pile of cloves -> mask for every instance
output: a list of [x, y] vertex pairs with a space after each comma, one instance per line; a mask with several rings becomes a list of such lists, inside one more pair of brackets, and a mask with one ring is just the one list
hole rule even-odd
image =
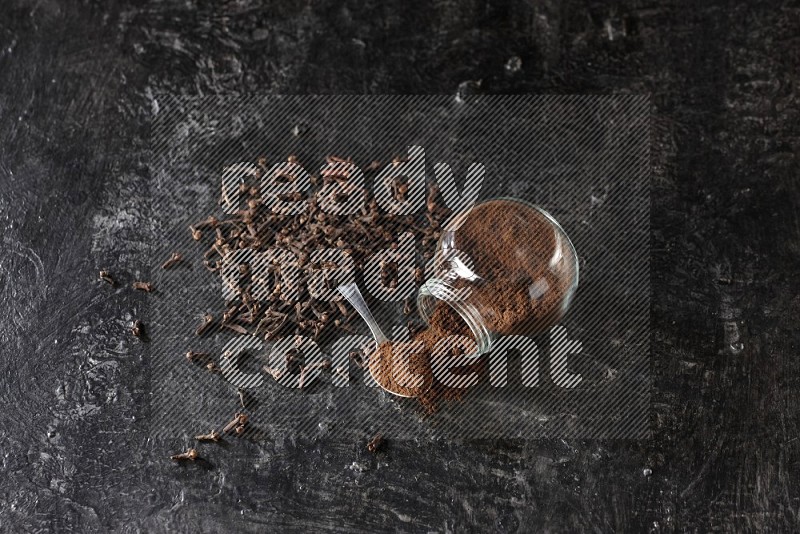
[[[338, 284], [336, 276], [341, 266], [331, 259], [313, 259], [316, 251], [337, 248], [349, 257], [355, 274], [363, 273], [366, 260], [375, 253], [388, 249], [397, 251], [401, 234], [410, 233], [421, 246], [421, 261], [412, 273], [417, 287], [426, 281], [421, 263], [431, 259], [444, 222], [451, 212], [443, 203], [437, 186], [428, 187], [425, 212], [417, 215], [392, 215], [381, 210], [373, 194], [367, 188], [350, 183], [348, 166], [353, 160], [328, 155], [326, 168], [310, 178], [312, 189], [307, 193], [273, 193], [277, 199], [287, 201], [305, 201], [307, 209], [297, 214], [269, 208], [258, 182], [268, 170], [265, 158], [257, 160], [257, 172], [239, 182], [238, 191], [242, 208], [226, 215], [212, 215], [188, 227], [192, 240], [206, 245], [202, 262], [207, 270], [218, 275], [234, 295], [217, 311], [204, 313], [195, 329], [196, 336], [203, 336], [217, 329], [225, 329], [241, 335], [261, 336], [268, 341], [295, 335], [305, 335], [317, 341], [327, 333], [355, 333], [354, 320], [358, 314], [340, 300], [324, 301], [313, 297], [309, 288], [313, 277], [324, 271], [324, 289], [334, 290]], [[286, 373], [299, 374], [299, 388], [304, 387], [308, 373], [316, 369], [325, 369], [347, 377], [347, 366], [333, 369], [330, 359], [304, 365], [297, 349], [289, 349], [285, 355], [285, 369], [263, 368], [278, 381]], [[258, 272], [246, 261], [236, 266], [233, 279], [222, 276], [226, 258], [238, 251], [250, 251], [255, 254], [277, 250], [291, 253], [274, 260]], [[244, 435], [248, 424], [248, 414], [238, 413], [220, 430], [194, 436], [198, 442], [218, 442], [224, 434]], [[397, 289], [400, 279], [400, 267], [397, 262], [385, 260], [380, 263], [379, 278], [385, 289]], [[360, 197], [364, 206], [355, 214], [334, 216], [322, 207], [341, 204]], [[407, 179], [399, 177], [388, 183], [390, 196], [399, 203], [408, 199], [409, 187]], [[187, 360], [215, 372], [221, 372], [210, 354], [190, 351], [186, 355]], [[349, 360], [361, 368], [366, 368], [368, 357], [363, 351], [354, 349], [348, 353]], [[177, 251], [161, 267], [170, 269], [187, 260]], [[378, 452], [384, 441], [383, 435], [378, 434], [366, 444], [370, 452]], [[173, 456], [174, 460], [195, 460], [197, 452], [191, 449], [184, 454]], [[365, 175], [378, 172], [381, 163], [374, 161], [363, 169]], [[278, 176], [278, 182], [290, 183], [298, 178], [289, 173]], [[403, 315], [413, 314], [411, 299], [403, 301]], [[243, 391], [238, 390], [240, 404], [244, 410], [249, 403]], [[223, 193], [219, 204], [230, 207], [233, 200]], [[395, 158], [391, 163], [396, 166], [404, 162], [406, 158]], [[258, 298], [255, 291], [256, 280], [262, 289]], [[288, 163], [298, 163], [296, 156], [288, 156]], [[142, 285], [136, 288], [147, 291], [152, 289]], [[335, 182], [338, 187], [328, 188]]]
[[[261, 157], [256, 164], [257, 172], [240, 182], [238, 192], [242, 208], [229, 215], [219, 217], [213, 215], [188, 227], [192, 239], [207, 245], [202, 264], [209, 270], [221, 276], [225, 256], [237, 251], [248, 250], [254, 253], [277, 250], [292, 252], [288, 262], [275, 261], [256, 274], [247, 262], [239, 264], [236, 279], [222, 278], [235, 295], [215, 314], [206, 313], [196, 328], [196, 335], [204, 335], [216, 327], [240, 334], [262, 336], [269, 341], [292, 335], [305, 335], [317, 341], [328, 332], [354, 333], [355, 310], [350, 310], [340, 301], [327, 302], [312, 297], [308, 289], [312, 278], [323, 270], [325, 289], [334, 289], [338, 284], [334, 278], [339, 266], [333, 261], [312, 261], [313, 252], [325, 249], [339, 249], [351, 258], [355, 273], [363, 272], [366, 260], [374, 253], [388, 249], [398, 250], [400, 234], [411, 233], [422, 246], [422, 260], [426, 261], [433, 257], [435, 245], [441, 233], [442, 224], [451, 212], [441, 201], [440, 193], [435, 186], [428, 188], [425, 212], [417, 215], [394, 215], [383, 212], [369, 189], [350, 184], [349, 159], [328, 155], [326, 169], [310, 178], [312, 187], [308, 193], [274, 194], [282, 200], [305, 201], [306, 209], [300, 213], [288, 214], [279, 209], [268, 209], [259, 180], [268, 170], [266, 161]], [[357, 194], [363, 197], [362, 209], [351, 215], [332, 215], [320, 207], [346, 202]], [[399, 265], [391, 260], [380, 263], [380, 279], [385, 288], [394, 289], [399, 285]], [[390, 192], [395, 200], [404, 200], [408, 191], [408, 184], [401, 179], [390, 184]], [[266, 298], [255, 298], [254, 284], [256, 276], [262, 287], [268, 287]], [[416, 267], [413, 279], [418, 286], [424, 282], [424, 269]], [[376, 173], [380, 165], [375, 161], [364, 168], [365, 174]], [[297, 179], [291, 173], [278, 176], [287, 184]], [[219, 204], [231, 206], [232, 200], [223, 194]], [[176, 263], [184, 259], [178, 255], [167, 263]], [[288, 162], [296, 164], [297, 158], [290, 155]], [[404, 160], [396, 157], [392, 164], [398, 165]], [[338, 188], [325, 187], [335, 182]]]

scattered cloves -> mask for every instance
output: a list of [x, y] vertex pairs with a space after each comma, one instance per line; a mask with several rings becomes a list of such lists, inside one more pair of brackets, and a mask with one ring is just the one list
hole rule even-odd
[[[376, 250], [398, 250], [397, 227], [407, 227], [421, 244], [424, 259], [431, 259], [444, 222], [452, 212], [438, 200], [438, 189], [430, 188], [426, 200], [427, 213], [400, 217], [381, 210], [372, 191], [354, 185], [350, 173], [351, 158], [329, 156], [326, 160], [328, 167], [312, 178], [312, 188], [306, 192], [279, 194], [261, 191], [248, 182], [239, 185], [239, 195], [247, 205], [221, 220], [213, 216], [188, 227], [193, 240], [204, 242], [207, 248], [201, 260], [208, 271], [221, 273], [228, 254], [246, 249], [258, 252], [275, 247], [296, 258], [292, 263], [278, 258], [268, 265], [239, 264], [238, 275], [226, 280], [235, 294], [218, 314], [205, 313], [195, 332], [200, 337], [216, 325], [238, 333], [258, 336], [270, 341], [293, 335], [324, 339], [329, 332], [356, 334], [356, 312], [349, 310], [342, 301], [326, 302], [310, 296], [310, 281], [315, 271], [324, 270], [321, 279], [325, 289], [332, 290], [340, 283], [338, 270], [342, 264], [338, 259], [311, 260], [316, 249], [335, 248], [347, 255], [355, 271], [363, 272], [368, 259]], [[347, 363], [334, 369], [329, 361], [301, 366], [301, 359], [288, 354], [286, 370], [263, 368], [277, 380], [300, 371], [302, 387], [310, 370], [317, 368], [330, 369], [346, 378], [349, 374]], [[383, 261], [380, 266], [380, 280], [384, 287], [395, 289], [399, 288], [400, 267], [395, 261]], [[347, 203], [356, 199], [364, 201], [357, 213], [344, 216], [333, 216], [324, 211], [324, 201]], [[282, 201], [307, 201], [308, 210], [293, 215], [283, 209], [267, 209], [270, 194]], [[400, 176], [387, 183], [395, 200], [407, 201], [410, 193], [408, 180]], [[211, 355], [191, 351], [186, 354], [187, 359], [205, 367], [212, 372], [221, 372]], [[220, 432], [241, 434], [245, 432], [248, 416], [238, 413]], [[367, 367], [368, 358], [363, 352], [354, 350], [347, 355], [360, 367]], [[176, 251], [161, 267], [168, 270], [186, 259]], [[414, 317], [414, 299], [407, 298], [402, 305], [403, 315]], [[424, 269], [418, 267], [413, 273], [417, 287], [425, 282]], [[367, 446], [372, 453], [381, 446], [382, 437], [379, 433]], [[289, 184], [298, 178], [290, 169], [279, 180]], [[238, 390], [239, 402], [244, 409], [249, 403], [244, 391]], [[265, 158], [258, 158], [259, 176], [267, 171]], [[324, 192], [326, 185], [338, 182], [337, 193]], [[403, 156], [392, 159], [391, 165], [398, 166], [409, 159]], [[365, 170], [378, 171], [381, 164], [375, 160]], [[253, 296], [257, 287], [269, 288], [258, 297]], [[299, 164], [298, 158], [292, 155], [285, 159], [292, 164]], [[416, 326], [409, 320], [408, 326], [413, 336]], [[220, 433], [212, 432], [207, 435], [199, 437], [219, 437]], [[113, 278], [106, 279], [100, 277], [114, 286]]]
[[222, 323], [222, 327], [233, 331], [241, 335], [248, 335], [250, 332], [245, 328], [240, 325], [226, 323]]
[[116, 281], [108, 270], [100, 270], [99, 273], [99, 279], [107, 283], [113, 287], [117, 285]]
[[223, 429], [223, 433], [228, 433], [240, 426], [244, 427], [248, 420], [248, 416], [243, 413], [236, 413], [234, 417]]
[[163, 263], [162, 266], [163, 269], [170, 269], [179, 263], [183, 261], [183, 255], [178, 252], [174, 252], [170, 257], [170, 258]]

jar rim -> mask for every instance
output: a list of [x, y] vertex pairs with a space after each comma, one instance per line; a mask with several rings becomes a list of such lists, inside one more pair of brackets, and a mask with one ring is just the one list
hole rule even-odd
[[456, 288], [441, 279], [431, 277], [420, 287], [417, 298], [417, 306], [420, 316], [427, 325], [430, 320], [437, 302], [443, 302], [456, 312], [467, 325], [474, 337], [477, 347], [477, 355], [481, 355], [490, 350], [492, 343], [497, 335], [489, 329], [485, 321], [475, 306], [459, 298]]

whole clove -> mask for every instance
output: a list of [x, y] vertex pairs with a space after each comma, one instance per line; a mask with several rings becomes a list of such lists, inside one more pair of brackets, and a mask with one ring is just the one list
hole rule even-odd
[[216, 442], [220, 441], [221, 437], [220, 433], [215, 430], [211, 430], [208, 434], [203, 434], [195, 436], [194, 439], [198, 441], [205, 442]]
[[418, 334], [424, 330], [425, 330], [425, 326], [419, 322], [412, 319], [407, 320], [407, 330], [410, 337], [413, 338]]
[[251, 333], [247, 329], [240, 325], [235, 324], [231, 324], [223, 322], [221, 326], [225, 328], [235, 332], [241, 335], [247, 335]]
[[345, 380], [345, 381], [349, 380], [349, 371], [346, 366], [338, 366], [334, 368], [334, 373]]
[[273, 368], [266, 365], [262, 367], [264, 371], [273, 377], [274, 380], [278, 381], [285, 376], [286, 372], [284, 369]]
[[109, 271], [105, 270], [99, 270], [99, 279], [107, 283], [113, 287], [114, 287], [118, 284]]
[[133, 323], [131, 330], [132, 335], [138, 338], [142, 338], [144, 335], [144, 325], [141, 321], [137, 319]]
[[223, 428], [223, 433], [229, 433], [235, 430], [238, 426], [244, 427], [248, 420], [248, 416], [243, 413], [236, 413], [233, 419], [227, 424]]
[[154, 287], [151, 282], [141, 281], [136, 281], [132, 283], [133, 289], [148, 292], [148, 293], [154, 291]]
[[382, 433], [377, 433], [367, 444], [367, 448], [370, 453], [376, 453], [380, 448], [383, 444], [385, 440], [384, 439]]
[[170, 269], [183, 261], [183, 255], [178, 252], [174, 252], [162, 265], [162, 269]]
[[194, 461], [198, 459], [199, 455], [198, 451], [193, 448], [189, 448], [186, 452], [174, 455], [170, 457], [172, 460], [179, 461]]
[[385, 287], [393, 289], [397, 287], [399, 278], [399, 267], [396, 262], [385, 261], [381, 261], [380, 266], [380, 278], [382, 283]]
[[196, 328], [195, 332], [197, 336], [201, 336], [210, 329], [213, 324], [214, 319], [213, 315], [209, 313], [205, 313], [202, 317], [200, 325]]
[[420, 267], [416, 267], [414, 271], [414, 279], [415, 283], [417, 286], [421, 286], [425, 281], [425, 275], [424, 271], [425, 270]]

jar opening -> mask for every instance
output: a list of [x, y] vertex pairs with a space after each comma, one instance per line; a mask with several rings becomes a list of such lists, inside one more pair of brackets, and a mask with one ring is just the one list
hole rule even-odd
[[488, 328], [483, 318], [475, 306], [460, 298], [457, 290], [445, 281], [435, 278], [431, 278], [420, 287], [417, 302], [418, 312], [425, 323], [428, 325], [437, 305], [440, 301], [455, 310], [471, 331], [477, 346], [477, 354], [483, 354], [490, 349], [495, 336]]

